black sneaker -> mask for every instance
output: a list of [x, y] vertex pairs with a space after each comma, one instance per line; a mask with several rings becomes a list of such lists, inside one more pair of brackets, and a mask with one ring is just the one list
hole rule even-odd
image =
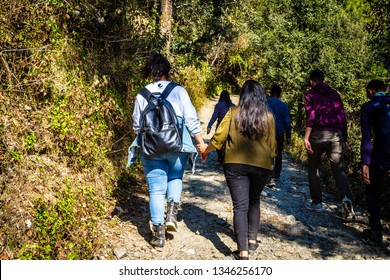
[[382, 246], [383, 242], [383, 236], [382, 231], [378, 231], [370, 229], [364, 229], [363, 232], [363, 239], [366, 244], [373, 246]]

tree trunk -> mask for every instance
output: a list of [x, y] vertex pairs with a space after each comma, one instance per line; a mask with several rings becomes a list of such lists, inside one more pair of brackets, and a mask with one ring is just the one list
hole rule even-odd
[[162, 35], [166, 37], [167, 42], [166, 43], [166, 50], [169, 51], [171, 38], [172, 33], [171, 33], [172, 13], [172, 0], [162, 0], [161, 3], [161, 14], [160, 31]]

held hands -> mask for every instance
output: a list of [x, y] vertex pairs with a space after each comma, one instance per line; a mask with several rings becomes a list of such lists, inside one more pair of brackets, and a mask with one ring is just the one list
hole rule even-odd
[[208, 153], [206, 153], [206, 152], [208, 145], [205, 143], [201, 144], [197, 144], [197, 149], [201, 156], [202, 163], [206, 161], [208, 157]]
[[[194, 136], [196, 140], [197, 144], [197, 149], [200, 154], [202, 162], [205, 162], [208, 156], [206, 152], [204, 151], [206, 150], [207, 146], [208, 145], [204, 143], [204, 140], [201, 134], [197, 134], [199, 135]], [[203, 148], [200, 151], [199, 147], [204, 147], [205, 145], [206, 148]]]
[[204, 143], [202, 144], [197, 144], [197, 148], [200, 154], [201, 153], [206, 153], [206, 152], [208, 145], [209, 144]]

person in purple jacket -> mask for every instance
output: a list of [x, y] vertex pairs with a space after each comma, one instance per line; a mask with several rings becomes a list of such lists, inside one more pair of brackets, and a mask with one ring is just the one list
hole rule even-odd
[[306, 113], [306, 129], [304, 139], [304, 146], [308, 153], [308, 176], [311, 200], [305, 203], [305, 207], [316, 212], [323, 212], [322, 199], [322, 188], [319, 170], [322, 154], [325, 153], [331, 164], [331, 170], [337, 187], [342, 198], [342, 203], [344, 214], [346, 219], [350, 214], [353, 219], [355, 216], [352, 204], [352, 196], [348, 179], [344, 171], [344, 152], [348, 147], [347, 121], [341, 98], [338, 92], [330, 87], [324, 80], [324, 73], [317, 69], [311, 72], [309, 81], [311, 88], [304, 96], [304, 102]]
[[380, 210], [380, 199], [381, 187], [386, 175], [390, 169], [390, 104], [390, 96], [385, 93], [386, 86], [383, 81], [377, 80], [371, 80], [366, 86], [367, 96], [370, 100], [361, 106], [361, 113], [360, 120], [362, 137], [361, 142], [362, 177], [366, 188], [365, 194], [366, 194], [367, 207], [369, 215], [369, 228], [363, 230], [363, 238], [371, 245], [378, 246], [382, 244], [383, 237]]
[[[217, 121], [216, 127], [217, 129], [219, 125], [228, 111], [230, 107], [236, 106], [232, 103], [232, 102], [230, 98], [229, 92], [225, 90], [223, 90], [220, 95], [218, 103], [216, 104], [211, 118], [208, 124], [207, 129], [207, 134], [209, 134], [214, 123]], [[224, 155], [224, 151], [223, 149], [221, 150], [217, 150], [218, 158], [218, 163], [222, 164], [223, 163]]]

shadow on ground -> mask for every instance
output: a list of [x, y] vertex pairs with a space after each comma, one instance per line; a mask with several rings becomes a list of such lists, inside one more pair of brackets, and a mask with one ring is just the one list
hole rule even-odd
[[233, 248], [230, 248], [223, 242], [218, 234], [223, 234], [230, 237], [230, 238], [234, 239], [234, 234], [229, 223], [215, 214], [208, 212], [203, 209], [196, 206], [196, 205], [187, 203], [183, 203], [181, 206], [182, 209], [179, 213], [179, 218], [183, 220], [186, 225], [194, 234], [198, 234], [211, 241], [217, 250], [226, 256], [230, 254]]

